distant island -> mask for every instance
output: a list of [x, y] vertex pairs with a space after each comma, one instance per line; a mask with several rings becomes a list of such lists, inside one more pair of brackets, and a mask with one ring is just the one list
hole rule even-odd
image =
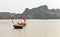
[[0, 12], [0, 19], [19, 19], [19, 17], [21, 14], [12, 13], [8, 12]]
[[[48, 6], [46, 5], [42, 5], [44, 6], [38, 6], [40, 7], [30, 9], [26, 8], [24, 12], [22, 13], [23, 17], [27, 18], [28, 19], [60, 19], [60, 9], [48, 9]], [[8, 12], [0, 12], [0, 19], [21, 19], [19, 17], [21, 14], [12, 13]]]

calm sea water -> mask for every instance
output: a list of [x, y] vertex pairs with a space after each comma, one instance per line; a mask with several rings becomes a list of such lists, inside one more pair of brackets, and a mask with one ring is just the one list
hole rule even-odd
[[60, 37], [60, 19], [56, 20], [58, 19], [50, 20], [52, 19], [48, 20], [43, 20], [35, 19], [31, 19], [27, 20], [26, 24], [27, 22], [27, 25], [22, 29], [14, 29], [13, 25], [16, 24], [18, 22], [23, 21], [18, 19], [13, 20], [14, 22], [14, 24], [13, 24], [11, 20], [1, 20], [0, 18], [0, 37]]

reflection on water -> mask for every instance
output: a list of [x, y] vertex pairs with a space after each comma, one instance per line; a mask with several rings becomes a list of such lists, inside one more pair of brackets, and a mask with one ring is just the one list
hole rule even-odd
[[[0, 37], [60, 37], [60, 20], [27, 20], [27, 25], [22, 29], [14, 29], [13, 26], [14, 24], [10, 21], [12, 20], [0, 20]], [[20, 21], [20, 20], [14, 20], [14, 23], [16, 23]], [[23, 20], [21, 20], [21, 21], [22, 21]]]

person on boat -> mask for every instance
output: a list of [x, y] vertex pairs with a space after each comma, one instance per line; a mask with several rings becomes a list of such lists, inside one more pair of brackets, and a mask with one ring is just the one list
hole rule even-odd
[[20, 22], [20, 26], [23, 26], [23, 24], [24, 23]]
[[21, 20], [22, 19], [22, 15], [20, 15]]
[[22, 25], [22, 22], [19, 24]]
[[26, 18], [22, 19], [24, 20], [24, 23], [26, 23]]

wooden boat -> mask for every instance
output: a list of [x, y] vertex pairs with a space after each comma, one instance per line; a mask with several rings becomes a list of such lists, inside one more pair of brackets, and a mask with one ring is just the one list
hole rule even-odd
[[[14, 28], [23, 28], [26, 24], [26, 18], [24, 16], [23, 18], [21, 14], [20, 16], [21, 17], [19, 18], [24, 20], [24, 22], [23, 24], [21, 20], [21, 23], [16, 23], [18, 24], [13, 25]], [[12, 22], [14, 24], [13, 19]]]
[[27, 23], [22, 23], [22, 25], [16, 24], [12, 26], [16, 29], [22, 29], [26, 24]]

